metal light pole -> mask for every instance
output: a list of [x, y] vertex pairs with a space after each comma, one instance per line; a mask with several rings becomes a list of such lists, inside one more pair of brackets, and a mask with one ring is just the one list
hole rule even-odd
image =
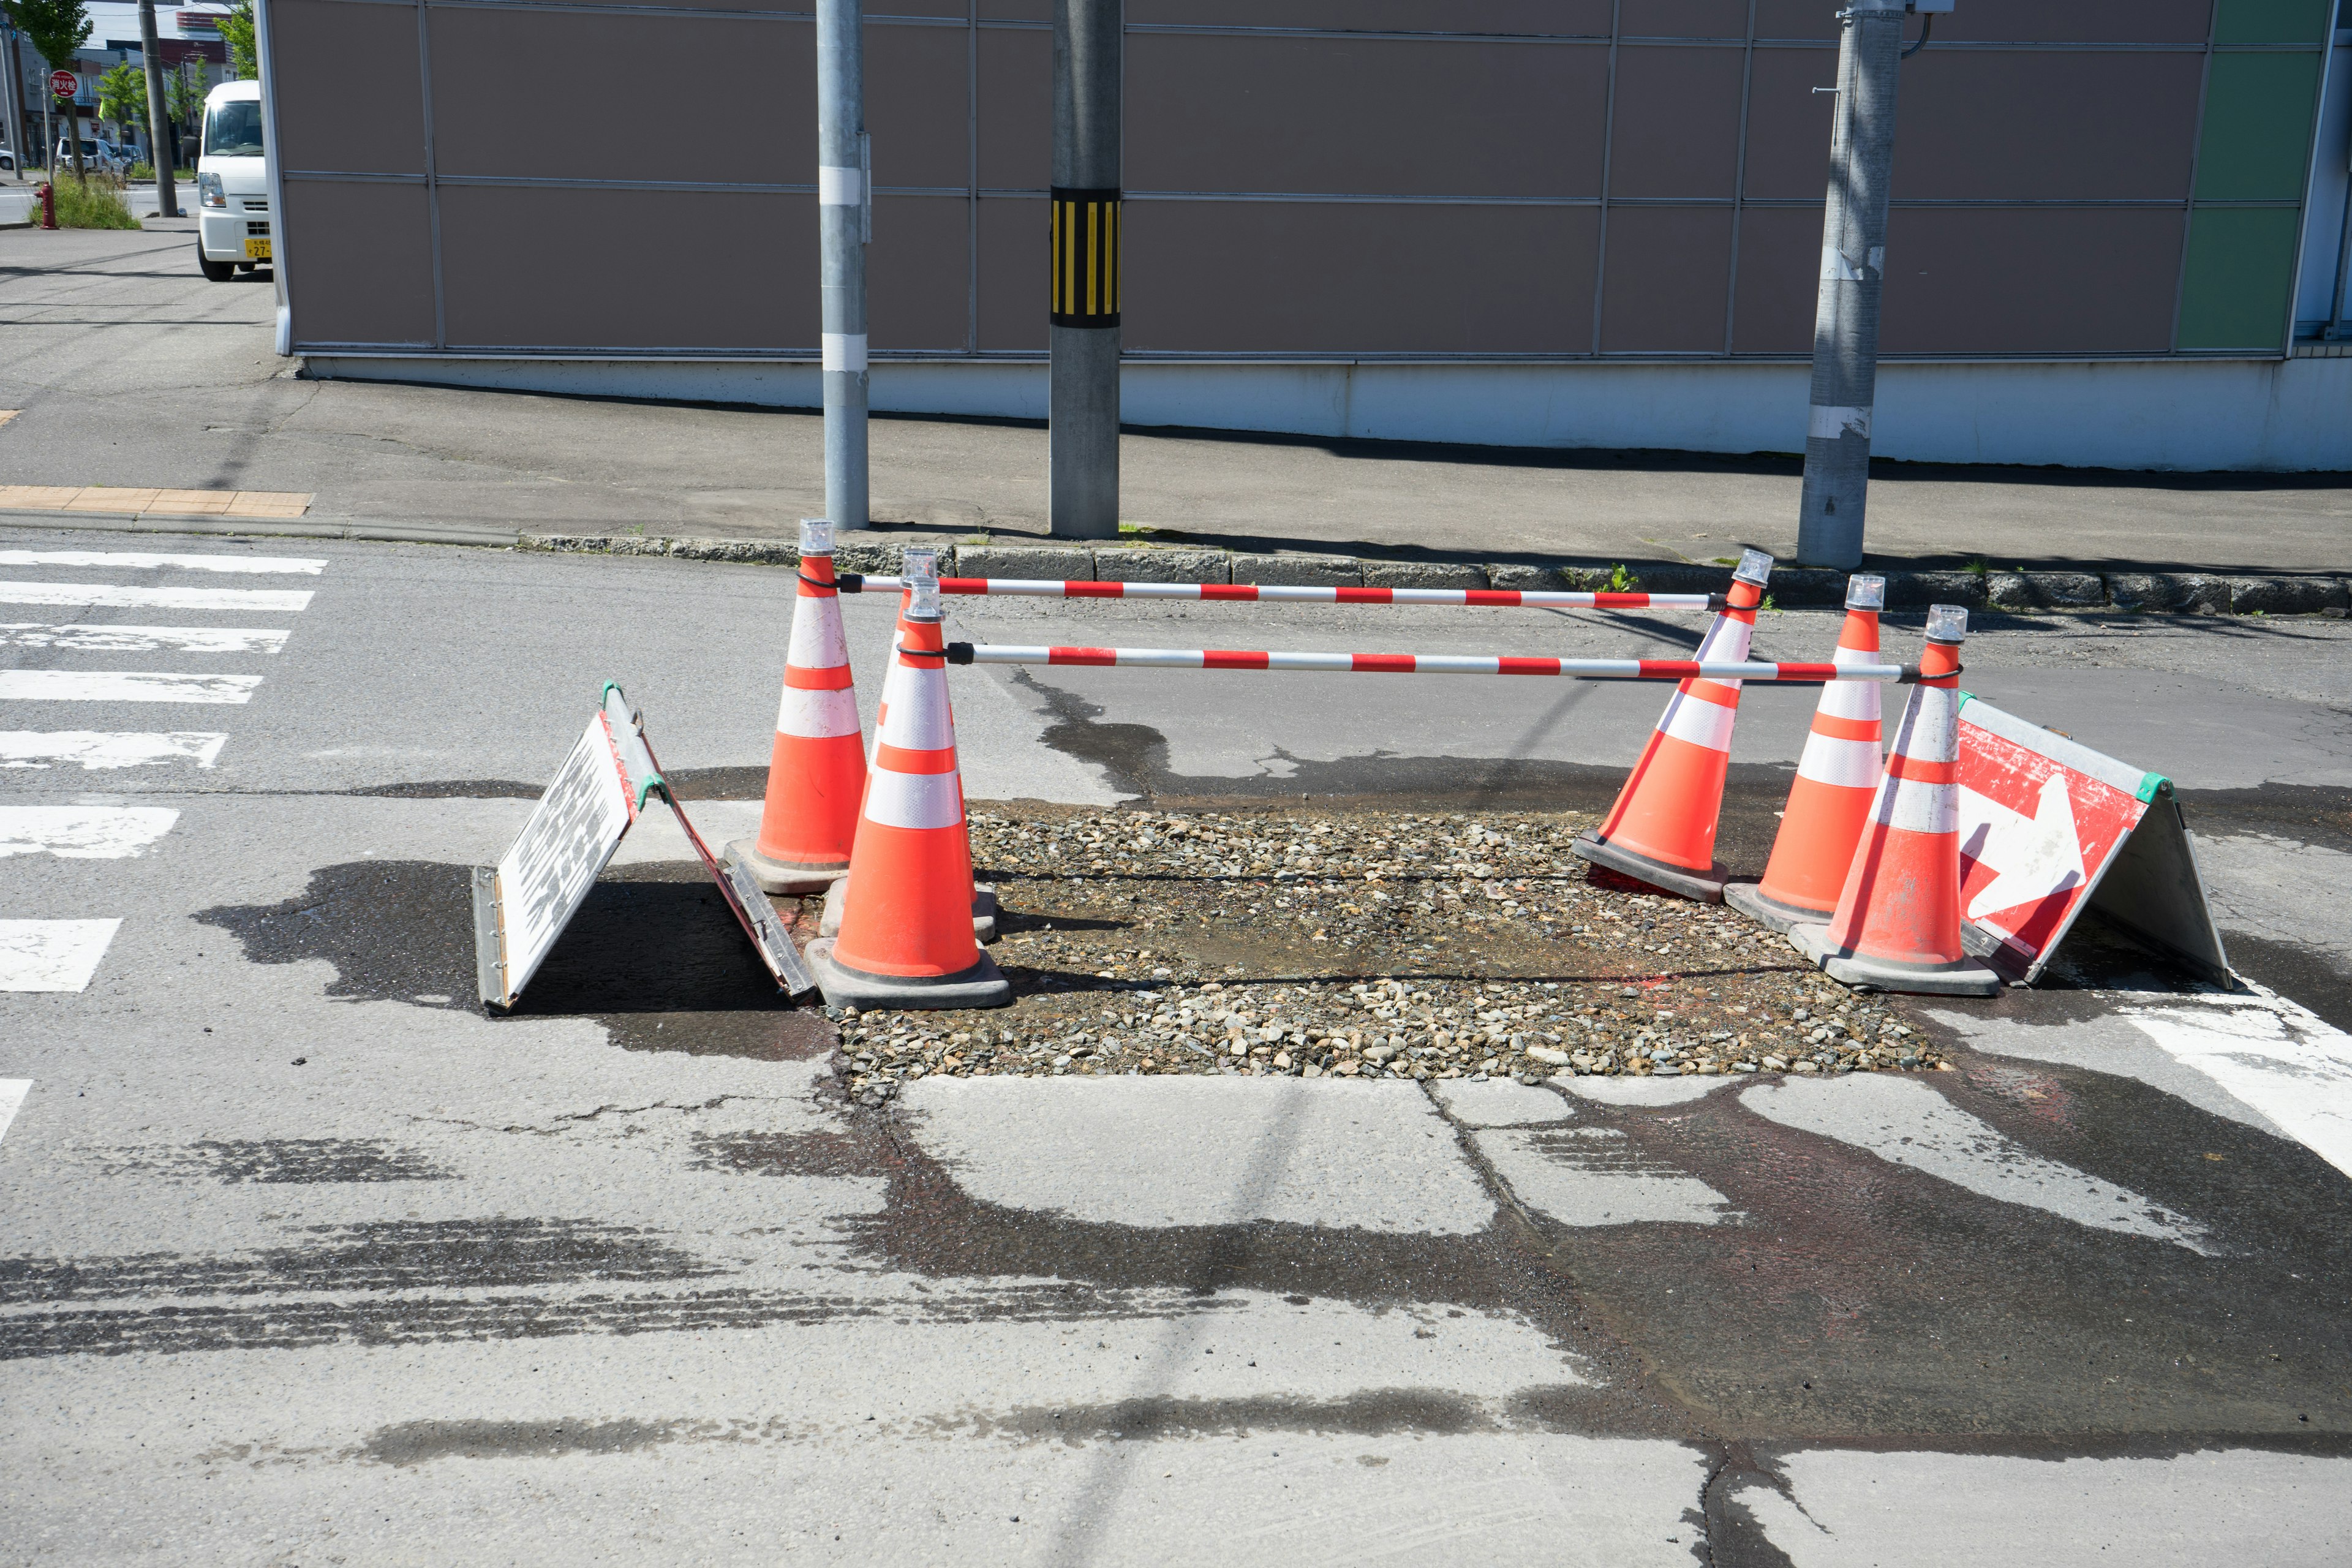
[[8, 123], [6, 143], [16, 152], [15, 174], [19, 184], [25, 179], [26, 161], [26, 114], [21, 103], [21, 68], [16, 31], [4, 17], [0, 17], [0, 38], [5, 41], [5, 61], [0, 61], [5, 74], [5, 92], [0, 92]]
[[1053, 61], [1054, 113], [1050, 247], [1049, 517], [1054, 536], [1109, 540], [1118, 537], [1120, 330], [1122, 0], [1055, 0]]
[[823, 381], [826, 515], [837, 530], [865, 529], [868, 521], [868, 332], [865, 249], [870, 238], [870, 161], [863, 121], [862, 0], [818, 0], [816, 12]]
[[1862, 562], [1898, 74], [1906, 0], [1851, 0], [1840, 17], [1843, 26], [1832, 156], [1821, 261], [1811, 396], [1797, 553], [1800, 564], [1851, 569]]
[[159, 216], [177, 217], [174, 161], [153, 0], [139, 0], [140, 25], [148, 103], [148, 128], [152, 149], [151, 154], [157, 183]]

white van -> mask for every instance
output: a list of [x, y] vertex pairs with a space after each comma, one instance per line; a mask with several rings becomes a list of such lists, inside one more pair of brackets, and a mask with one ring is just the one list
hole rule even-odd
[[199, 263], [205, 279], [226, 281], [236, 273], [272, 260], [273, 226], [269, 205], [270, 184], [264, 147], [260, 83], [249, 79], [226, 82], [214, 88], [206, 98], [198, 164]]

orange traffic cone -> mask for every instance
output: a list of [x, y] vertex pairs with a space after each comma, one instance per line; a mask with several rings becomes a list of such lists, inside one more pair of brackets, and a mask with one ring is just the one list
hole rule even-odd
[[[972, 929], [976, 939], [984, 943], [997, 938], [998, 897], [994, 884], [974, 884], [971, 899]], [[902, 553], [901, 581], [910, 584], [921, 578], [937, 578], [937, 550], [924, 547], [906, 547]], [[845, 876], [830, 889], [820, 917], [819, 935], [838, 936], [847, 899]], [[892, 701], [902, 682], [901, 669], [895, 658], [882, 685], [873, 748], [878, 748]], [[908, 610], [912, 599], [912, 589], [902, 589], [898, 618], [893, 636], [894, 646], [905, 643], [909, 628]], [[969, 858], [969, 830], [966, 826], [966, 847]]]
[[804, 954], [829, 1004], [866, 1008], [949, 1009], [1006, 1005], [1012, 1001], [1011, 986], [974, 940], [970, 915], [971, 876], [961, 789], [944, 671], [945, 651], [935, 578], [918, 580], [904, 615], [906, 632], [894, 654], [890, 710], [878, 730], [848, 879], [839, 894], [843, 908], [839, 936], [813, 942]]
[[1889, 991], [1967, 995], [1997, 995], [2003, 983], [1995, 972], [1966, 955], [1961, 940], [1958, 763], [1958, 651], [1966, 634], [1967, 611], [1959, 606], [1935, 605], [1929, 613], [1920, 679], [1897, 729], [1895, 742], [1832, 917], [1827, 924], [1798, 924], [1788, 932], [1790, 943], [1842, 984]]
[[[1785, 932], [1795, 923], [1824, 921], [1835, 909], [1883, 772], [1880, 687], [1873, 682], [1830, 682], [1823, 687], [1762, 881], [1735, 881], [1725, 890], [1725, 901], [1769, 929]], [[1872, 574], [1849, 578], [1845, 620], [1833, 658], [1837, 664], [1876, 663], [1880, 649], [1879, 613], [1884, 604], [1885, 579]]]
[[[1570, 849], [1582, 858], [1669, 891], [1703, 901], [1720, 902], [1727, 873], [1713, 854], [1741, 683], [1688, 678], [1680, 683], [1602, 826], [1580, 836]], [[1702, 661], [1745, 661], [1756, 615], [1774, 560], [1769, 554], [1749, 549], [1736, 568], [1726, 608], [1717, 616], [1694, 658]]]
[[761, 826], [757, 837], [730, 843], [727, 856], [745, 867], [761, 889], [772, 895], [820, 892], [847, 870], [867, 770], [832, 561], [833, 524], [824, 520], [803, 520], [798, 591]]

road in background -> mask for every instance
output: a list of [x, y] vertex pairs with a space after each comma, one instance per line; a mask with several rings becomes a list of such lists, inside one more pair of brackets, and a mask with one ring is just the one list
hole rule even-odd
[[[2304, 1113], [2346, 1103], [2352, 1043], [2297, 1005], [2336, 1006], [2347, 958], [2336, 899], [2352, 763], [2328, 679], [2352, 631], [2339, 622], [2047, 618], [1982, 627], [1968, 647], [1970, 689], [2180, 781], [2235, 943], [2313, 976], [2284, 996], [2200, 989], [2091, 937], [2042, 991], [1905, 1009], [1952, 1047], [1959, 1071], [1919, 1076], [1418, 1085], [1209, 1079], [926, 1079], [882, 1111], [843, 1103], [820, 1016], [778, 1005], [675, 831], [638, 830], [528, 1005], [496, 1021], [473, 1005], [467, 867], [495, 857], [614, 678], [714, 840], [755, 820], [793, 580], [775, 569], [434, 548], [11, 532], [0, 544], [0, 833], [15, 921], [38, 923], [84, 988], [1, 994], [0, 1349], [10, 1537], [34, 1560], [459, 1560], [598, 1554], [693, 1561], [1715, 1563], [2329, 1562], [2352, 1546], [2352, 1392], [2345, 1384], [2351, 1152]], [[1659, 689], [1521, 680], [982, 669], [950, 674], [971, 795], [1258, 811], [1299, 796], [1484, 816], [1605, 801], [1663, 700]], [[950, 634], [992, 640], [1568, 653], [1684, 650], [1697, 617], [951, 602]], [[1811, 693], [1754, 691], [1743, 702], [1727, 859], [1754, 869], [1804, 729]], [[892, 601], [844, 600], [868, 721]], [[1817, 656], [1832, 616], [1767, 615], [1759, 651]]]
[[[314, 517], [562, 531], [793, 537], [797, 519], [823, 510], [821, 421], [816, 415], [300, 379], [270, 353], [274, 298], [265, 285], [202, 283], [189, 230], [153, 234], [0, 232], [0, 406], [24, 409], [2, 438], [10, 483], [314, 491]], [[1129, 433], [1121, 439], [1122, 517], [1172, 537], [1255, 548], [1379, 548], [1470, 559], [1715, 560], [1748, 544], [1791, 554], [1801, 459], [1404, 446], [1191, 432]], [[2148, 475], [1881, 464], [1872, 478], [1870, 548], [1886, 559], [2095, 569], [2176, 563], [2218, 571], [2347, 571], [2342, 543], [2352, 500], [2340, 475]], [[902, 532], [1043, 534], [1047, 441], [1042, 426], [877, 416], [872, 426], [873, 516]]]

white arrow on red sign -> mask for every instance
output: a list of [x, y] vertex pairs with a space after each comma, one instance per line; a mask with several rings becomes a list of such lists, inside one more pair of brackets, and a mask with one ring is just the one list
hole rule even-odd
[[1993, 868], [1997, 875], [1970, 900], [1964, 917], [1971, 921], [2079, 886], [2086, 875], [2065, 774], [2053, 772], [2041, 785], [2034, 816], [2030, 818], [1989, 797], [1979, 796], [1974, 804], [1982, 825], [1965, 851], [1971, 858]]

